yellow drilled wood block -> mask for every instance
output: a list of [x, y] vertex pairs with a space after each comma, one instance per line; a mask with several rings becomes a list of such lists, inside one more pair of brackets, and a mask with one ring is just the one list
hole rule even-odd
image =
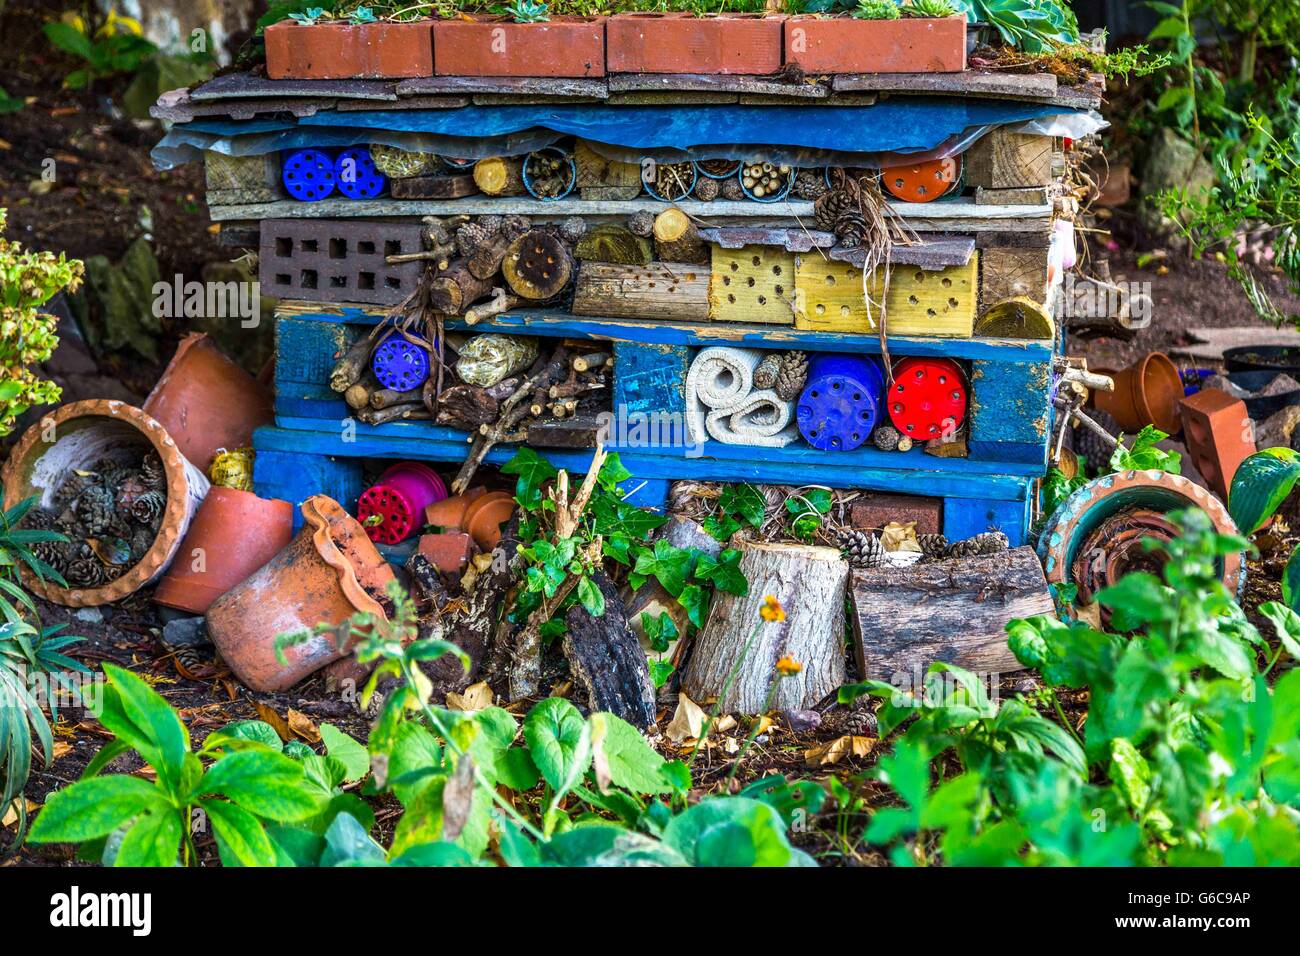
[[[915, 266], [895, 266], [892, 270], [887, 302], [888, 331], [896, 335], [971, 337], [977, 302], [978, 252], [967, 264], [930, 272]], [[795, 327], [802, 330], [869, 333], [878, 332], [882, 281], [876, 274], [867, 287], [873, 305], [869, 314], [864, 298], [861, 270], [849, 264], [828, 260], [812, 252], [795, 257]]]
[[790, 325], [793, 321], [793, 301], [795, 293], [795, 255], [777, 247], [754, 245], [736, 249], [723, 249], [713, 244], [711, 255], [711, 274], [709, 294], [709, 317], [716, 321], [725, 321]]

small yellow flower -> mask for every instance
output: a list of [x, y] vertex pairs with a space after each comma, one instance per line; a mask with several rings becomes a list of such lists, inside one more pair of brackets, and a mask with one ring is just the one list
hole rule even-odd
[[774, 595], [769, 595], [765, 597], [760, 613], [763, 619], [769, 622], [783, 622], [785, 619], [785, 612], [779, 600]]
[[802, 668], [801, 664], [790, 656], [786, 655], [777, 661], [775, 666], [778, 674], [783, 677], [788, 677], [793, 676], [801, 672]]

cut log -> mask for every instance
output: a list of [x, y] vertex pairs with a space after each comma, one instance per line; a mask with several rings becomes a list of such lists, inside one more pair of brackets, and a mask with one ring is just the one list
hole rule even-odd
[[523, 182], [522, 171], [523, 157], [490, 157], [478, 161], [473, 168], [473, 180], [481, 192], [490, 196], [506, 197], [523, 195], [526, 191]]
[[850, 586], [853, 641], [860, 675], [889, 681], [899, 674], [911, 681], [934, 661], [944, 661], [981, 674], [1007, 672], [1023, 669], [1008, 647], [1005, 625], [1014, 619], [1055, 612], [1040, 561], [1029, 546], [996, 554], [920, 564], [905, 569], [883, 568], [853, 571]]
[[708, 321], [710, 272], [709, 267], [686, 263], [653, 262], [646, 266], [621, 265], [587, 262], [581, 265], [574, 295], [573, 314], [580, 315], [687, 322]]
[[1030, 187], [1048, 185], [1052, 180], [1053, 137], [1013, 132], [1001, 127], [996, 127], [976, 142], [965, 154], [964, 174], [967, 186], [998, 189]]
[[608, 159], [590, 147], [586, 142], [579, 140], [575, 145], [574, 155], [577, 173], [576, 184], [582, 198], [599, 200], [616, 199], [634, 199], [641, 193], [642, 185], [639, 165]]
[[350, 386], [344, 393], [344, 399], [350, 408], [357, 410], [370, 407], [371, 395], [383, 388], [371, 372], [367, 369], [361, 380]]
[[397, 405], [417, 403], [423, 403], [423, 385], [419, 388], [405, 391], [398, 391], [390, 389], [379, 389], [372, 392], [369, 397], [369, 405], [376, 409], [382, 409]]
[[532, 229], [513, 240], [502, 264], [502, 273], [507, 283], [516, 295], [528, 300], [543, 301], [555, 297], [567, 286], [573, 274], [574, 266], [571, 252], [556, 235], [541, 229]]
[[437, 423], [470, 431], [476, 431], [480, 425], [489, 424], [497, 419], [499, 408], [499, 401], [484, 388], [466, 384], [461, 384], [445, 388], [438, 400]]
[[575, 680], [586, 692], [591, 711], [613, 713], [644, 731], [655, 723], [655, 691], [649, 675], [646, 655], [629, 628], [625, 610], [614, 586], [603, 573], [597, 572], [591, 577], [606, 600], [603, 616], [594, 617], [579, 603], [569, 610], [566, 619], [567, 626], [562, 646]]
[[448, 267], [437, 275], [430, 284], [430, 301], [432, 308], [436, 311], [451, 315], [459, 315], [476, 302], [490, 294], [493, 287], [491, 280], [482, 280], [471, 274], [464, 259], [459, 259], [450, 263]]
[[655, 218], [653, 229], [656, 257], [661, 261], [701, 264], [710, 261], [710, 247], [701, 237], [695, 225], [683, 211], [676, 207], [670, 207]]
[[[769, 705], [773, 709], [808, 709], [842, 685], [846, 671], [842, 640], [843, 604], [849, 568], [837, 549], [784, 543], [742, 542], [739, 568], [749, 583], [746, 597], [716, 591], [705, 625], [695, 639], [682, 680], [682, 690], [697, 702], [719, 697], [722, 713], [760, 714]], [[784, 621], [765, 622], [760, 612], [768, 595], [775, 597], [784, 609]], [[802, 666], [798, 674], [780, 679], [775, 671], [778, 660], [790, 656]], [[780, 680], [773, 701], [768, 705], [769, 688], [774, 680]]]
[[645, 265], [655, 259], [651, 243], [647, 238], [635, 235], [626, 227], [611, 223], [605, 223], [595, 227], [580, 239], [575, 248], [575, 255], [579, 260], [625, 264]]
[[487, 239], [481, 246], [473, 251], [467, 258], [467, 266], [471, 274], [480, 279], [491, 279], [500, 269], [502, 262], [507, 254], [512, 242], [512, 236], [499, 231]]
[[344, 393], [352, 386], [358, 383], [369, 368], [371, 355], [374, 345], [373, 339], [363, 335], [345, 352], [335, 365], [330, 374], [330, 385], [332, 390], [339, 393]]
[[468, 325], [475, 325], [490, 318], [503, 314], [516, 307], [519, 303], [519, 299], [506, 293], [503, 287], [494, 287], [492, 291], [492, 299], [486, 302], [465, 311], [465, 320]]

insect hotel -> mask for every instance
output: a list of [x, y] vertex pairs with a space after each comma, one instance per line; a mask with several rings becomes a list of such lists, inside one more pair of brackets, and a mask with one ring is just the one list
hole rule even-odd
[[[466, 500], [480, 468], [505, 464], [525, 445], [572, 474], [584, 474], [598, 451], [620, 453], [629, 502], [661, 511], [678, 481], [856, 488], [855, 526], [866, 530], [903, 520], [955, 543], [995, 530], [1015, 549], [1027, 542], [1053, 437], [1053, 388], [1064, 367], [1057, 311], [1062, 274], [1074, 261], [1072, 203], [1060, 185], [1070, 138], [1088, 134], [1101, 82], [1065, 87], [1051, 74], [1016, 75], [968, 69], [964, 19], [862, 21], [796, 17], [620, 16], [547, 23], [278, 24], [266, 31], [266, 74], [232, 73], [161, 99], [154, 114], [175, 124], [154, 155], [161, 164], [203, 159], [211, 216], [228, 244], [256, 251], [262, 295], [275, 297], [274, 422], [253, 434], [255, 493], [296, 503], [323, 494], [357, 514], [376, 544], [399, 549], [444, 510], [489, 550], [514, 507], [507, 492]], [[468, 550], [447, 559], [463, 568]]]

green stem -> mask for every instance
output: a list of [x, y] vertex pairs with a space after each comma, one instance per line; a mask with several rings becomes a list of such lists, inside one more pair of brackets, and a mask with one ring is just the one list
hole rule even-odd
[[1060, 702], [1054, 690], [1051, 693], [1052, 704], [1060, 722], [1064, 727], [1079, 744], [1083, 746], [1084, 742], [1075, 729], [1071, 722], [1067, 719]]
[[778, 673], [771, 682], [763, 707], [762, 711], [753, 721], [742, 746], [734, 761], [726, 779], [727, 786], [726, 790], [730, 793], [730, 786], [735, 777], [744, 758], [756, 737], [764, 715], [771, 709], [778, 687], [784, 676]]

